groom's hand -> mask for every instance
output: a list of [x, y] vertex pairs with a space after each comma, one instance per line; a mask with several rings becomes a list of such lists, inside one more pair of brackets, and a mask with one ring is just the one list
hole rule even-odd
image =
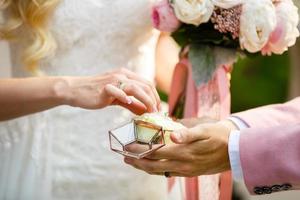
[[232, 128], [230, 122], [222, 122], [218, 123], [208, 123], [199, 125], [192, 128], [178, 131], [171, 134], [171, 139], [175, 144], [168, 145], [152, 154], [148, 158], [137, 160], [138, 159], [125, 158], [125, 162], [136, 168], [144, 171], [150, 174], [159, 175], [164, 175], [165, 172], [170, 172], [170, 176], [181, 176], [188, 177], [211, 174], [222, 172], [230, 169], [230, 165], [228, 151], [228, 145], [229, 135]]
[[184, 126], [188, 128], [192, 128], [198, 125], [203, 124], [210, 123], [214, 123], [218, 122], [218, 121], [209, 117], [202, 117], [200, 118], [187, 118], [179, 120], [180, 123], [184, 125]]

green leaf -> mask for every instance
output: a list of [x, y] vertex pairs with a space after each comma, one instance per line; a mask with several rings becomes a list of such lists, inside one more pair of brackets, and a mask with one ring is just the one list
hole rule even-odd
[[214, 55], [213, 49], [212, 47], [208, 45], [196, 44], [192, 44], [190, 45], [189, 54], [189, 59], [191, 63], [192, 67], [193, 74], [193, 78], [196, 83], [197, 86], [202, 85], [200, 84], [206, 83], [211, 79], [217, 67], [216, 65], [216, 61]]
[[179, 46], [183, 47], [190, 44], [195, 44], [195, 43], [208, 45], [217, 46], [228, 48], [238, 49], [240, 48], [238, 39], [233, 39], [231, 35], [229, 34], [220, 33], [219, 31], [215, 29], [213, 24], [210, 22], [197, 26], [186, 24], [181, 25], [179, 29], [172, 33], [172, 36]]

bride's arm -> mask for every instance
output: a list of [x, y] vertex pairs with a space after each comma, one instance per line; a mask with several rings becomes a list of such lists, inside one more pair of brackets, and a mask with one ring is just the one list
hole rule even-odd
[[[132, 72], [123, 69], [118, 71], [113, 72], [98, 76], [86, 77], [45, 77], [14, 79], [0, 79], [0, 121], [7, 120], [26, 115], [46, 110], [61, 105], [66, 105], [88, 109], [99, 109], [111, 105], [119, 105], [128, 109], [137, 114], [141, 114], [144, 112], [149, 112], [156, 111], [159, 107], [160, 101], [154, 86], [140, 78]], [[135, 98], [129, 97], [134, 96]]]
[[63, 99], [56, 94], [55, 89], [55, 85], [59, 83], [60, 80], [57, 78], [28, 78], [24, 79], [0, 79], [0, 121], [6, 120], [33, 113], [45, 110], [63, 104]]
[[167, 94], [169, 93], [172, 79], [172, 76], [174, 68], [178, 61], [179, 53], [179, 47], [178, 46], [170, 36], [166, 33], [162, 33], [159, 38], [156, 49], [156, 80], [157, 86], [159, 89]]

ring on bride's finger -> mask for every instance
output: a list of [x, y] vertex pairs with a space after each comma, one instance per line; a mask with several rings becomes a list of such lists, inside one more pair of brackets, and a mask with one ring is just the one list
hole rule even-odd
[[126, 84], [120, 81], [119, 80], [117, 87], [122, 90], [124, 90]]
[[170, 172], [164, 172], [164, 174], [166, 178], [170, 178], [171, 177]]

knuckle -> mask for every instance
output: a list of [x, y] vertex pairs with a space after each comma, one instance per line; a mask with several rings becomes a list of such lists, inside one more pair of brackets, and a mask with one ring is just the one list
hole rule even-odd
[[132, 92], [132, 91], [136, 91], [137, 88], [136, 87], [134, 84], [129, 84], [131, 83], [127, 84], [126, 85], [126, 90]]
[[189, 156], [189, 152], [187, 146], [185, 146], [185, 149], [184, 149], [177, 153], [179, 154], [177, 155], [179, 160], [186, 160], [184, 161], [188, 160]]
[[193, 153], [196, 151], [192, 150], [191, 149], [191, 153], [189, 155], [189, 159], [192, 161], [197, 161], [198, 159], [198, 157]]
[[180, 170], [182, 172], [180, 173], [187, 174], [191, 173], [193, 168], [189, 165], [187, 164], [186, 164], [182, 166]]
[[143, 88], [146, 92], [147, 93], [151, 93], [152, 91], [150, 87], [151, 86], [145, 85], [144, 84]]
[[109, 91], [110, 90], [111, 84], [105, 84], [107, 85], [103, 85], [105, 86], [103, 87], [105, 91]]

